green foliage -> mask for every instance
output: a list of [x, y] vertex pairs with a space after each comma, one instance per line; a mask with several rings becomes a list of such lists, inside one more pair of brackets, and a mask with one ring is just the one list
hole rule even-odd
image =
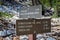
[[60, 0], [54, 0], [53, 4], [54, 2], [53, 7], [54, 7], [56, 16], [59, 17], [60, 17], [60, 16], [58, 16], [59, 14], [58, 10], [59, 11], [60, 10], [59, 6], [60, 8]]
[[49, 0], [40, 0], [43, 5], [47, 7], [51, 6], [50, 5], [50, 4]]
[[[60, 0], [40, 0], [43, 5], [48, 8], [49, 7], [53, 7], [55, 11], [52, 17], [55, 18], [59, 17], [58, 16], [57, 7], [58, 9], [57, 5], [59, 5], [60, 5], [60, 2], [57, 1], [60, 1]], [[59, 10], [60, 10], [60, 9], [59, 8]], [[59, 7], [60, 7], [60, 6], [59, 6]]]
[[57, 13], [54, 13], [52, 17], [53, 18], [58, 18]]
[[2, 5], [4, 3], [0, 1], [0, 5]]
[[0, 12], [0, 17], [8, 18], [12, 18], [10, 17], [14, 16], [10, 14], [5, 12]]

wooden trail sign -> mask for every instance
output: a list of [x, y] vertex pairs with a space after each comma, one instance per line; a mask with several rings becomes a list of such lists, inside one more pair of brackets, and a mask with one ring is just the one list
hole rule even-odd
[[17, 35], [24, 35], [29, 34], [40, 33], [44, 33], [52, 31], [51, 30], [51, 19], [50, 18], [48, 19], [26, 19], [20, 20], [16, 20], [16, 31]]

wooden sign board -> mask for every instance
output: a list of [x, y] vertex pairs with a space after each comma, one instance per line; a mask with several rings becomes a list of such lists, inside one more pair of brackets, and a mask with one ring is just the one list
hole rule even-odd
[[22, 7], [19, 14], [18, 15], [19, 17], [24, 19], [27, 18], [41, 18], [42, 16], [42, 5], [38, 5], [36, 6], [26, 7]]
[[21, 20], [17, 20], [16, 23], [16, 31], [17, 35], [21, 35], [28, 34], [40, 33], [44, 33], [52, 31], [51, 30], [51, 19], [25, 19]]
[[51, 32], [51, 19], [42, 19], [42, 25], [43, 29], [42, 27], [43, 31], [43, 32], [48, 33], [46, 32]]
[[34, 28], [37, 34], [40, 33], [44, 33], [51, 32], [51, 19], [35, 19], [36, 24], [35, 24]]
[[33, 26], [34, 22], [33, 20], [29, 20], [23, 19], [25, 20], [17, 20], [16, 23], [16, 29], [17, 35], [21, 35], [24, 34], [22, 35], [27, 34], [33, 34], [34, 28]]

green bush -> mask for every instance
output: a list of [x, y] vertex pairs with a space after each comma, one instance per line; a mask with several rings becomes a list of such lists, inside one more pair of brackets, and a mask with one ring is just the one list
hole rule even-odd
[[0, 17], [9, 18], [13, 17], [14, 16], [10, 14], [5, 12], [0, 12]]

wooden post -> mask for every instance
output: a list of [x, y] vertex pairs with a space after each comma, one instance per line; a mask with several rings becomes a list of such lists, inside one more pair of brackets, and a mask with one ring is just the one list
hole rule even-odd
[[36, 33], [34, 33], [33, 36], [33, 40], [36, 40]]
[[12, 40], [21, 40], [19, 38], [21, 37], [17, 36], [12, 38], [14, 39]]
[[29, 34], [29, 36], [28, 34], [29, 40], [33, 40], [33, 34]]
[[0, 40], [3, 40], [2, 36], [1, 38], [0, 36]]

